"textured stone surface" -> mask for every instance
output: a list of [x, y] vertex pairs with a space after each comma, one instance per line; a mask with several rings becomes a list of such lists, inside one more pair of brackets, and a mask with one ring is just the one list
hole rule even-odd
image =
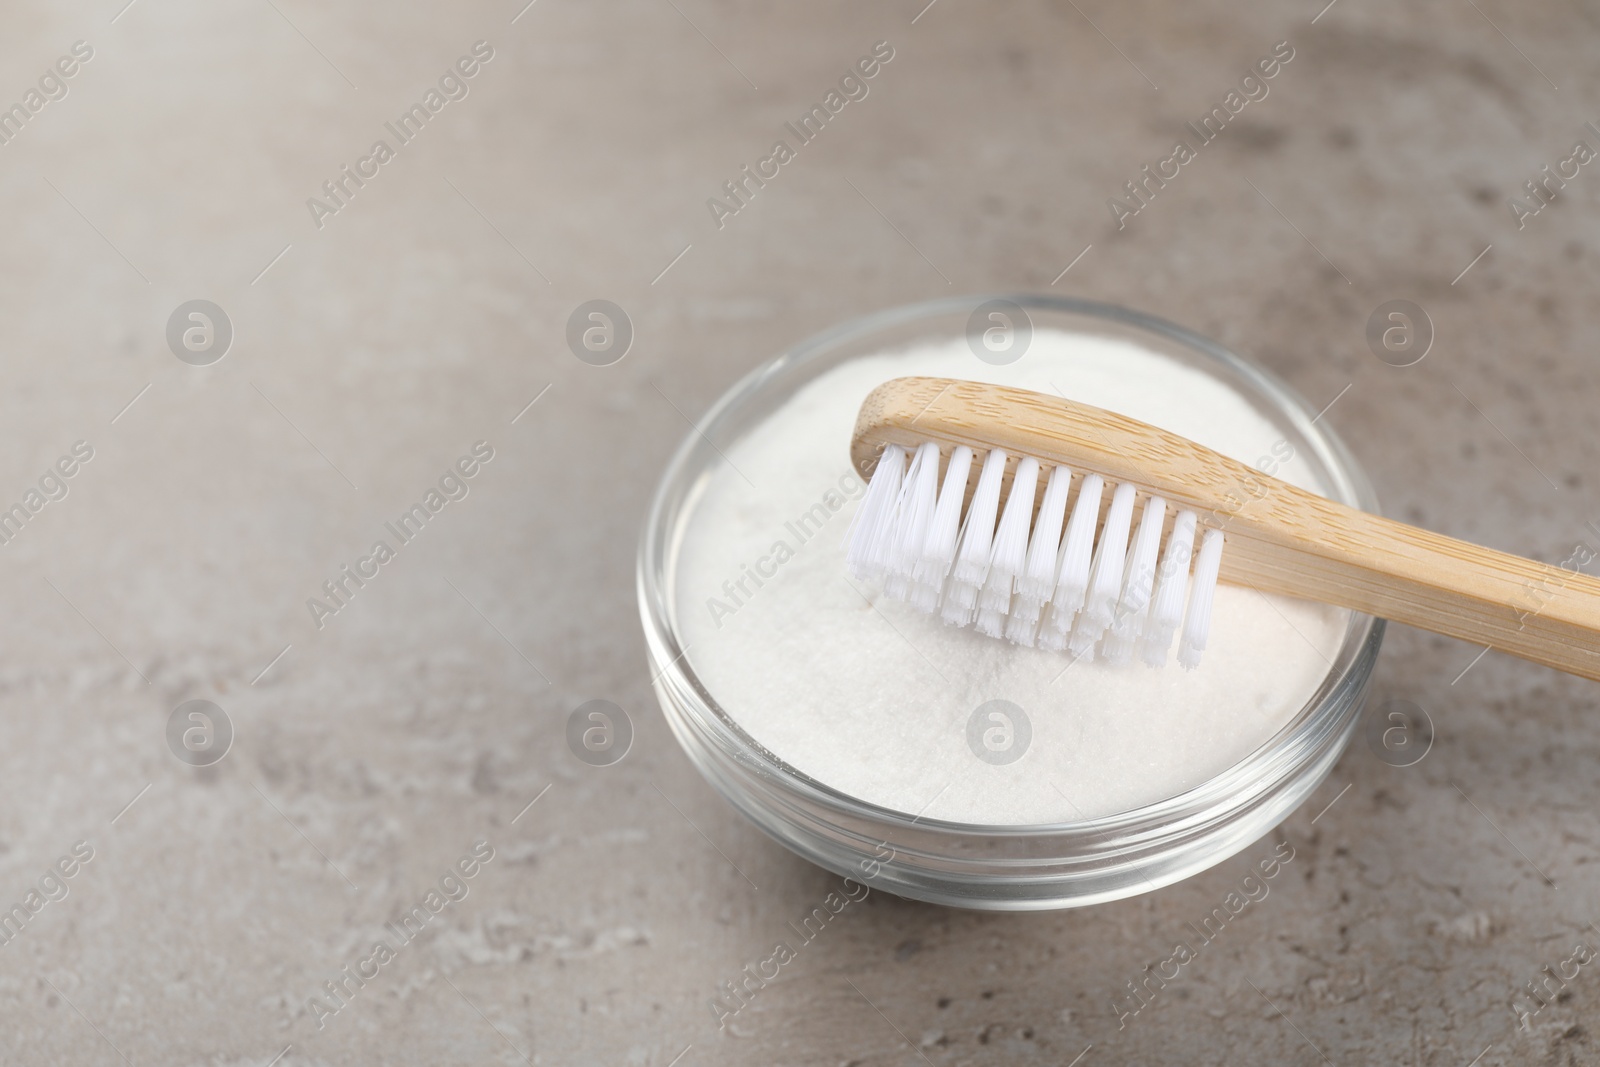
[[[1070, 1064], [1119, 1063], [1470, 1063], [1594, 1063], [1600, 977], [1588, 966], [1522, 1030], [1510, 1005], [1518, 987], [1596, 939], [1594, 687], [1489, 653], [1440, 639], [1392, 630], [1373, 691], [1429, 710], [1438, 742], [1416, 767], [1391, 769], [1357, 741], [1317, 796], [1281, 828], [1297, 854], [1271, 889], [1121, 1030], [1113, 998], [1232, 890], [1271, 840], [1178, 887], [1094, 910], [1021, 917], [960, 913], [875, 895], [848, 910], [720, 1033], [707, 1001], [835, 883], [764, 838], [700, 781], [653, 708], [633, 600], [635, 534], [665, 453], [735, 377], [784, 346], [853, 314], [948, 292], [1029, 289], [1071, 291], [1166, 315], [1261, 360], [1318, 403], [1368, 467], [1390, 514], [1555, 562], [1597, 538], [1593, 287], [1600, 174], [1588, 167], [1520, 231], [1505, 201], [1598, 121], [1600, 13], [1587, 3], [1385, 5], [1296, 3], [896, 4], [569, 3], [473, 2], [421, 13], [389, 4], [98, 2], [12, 8], [0, 33], [0, 102], [11, 102], [81, 38], [95, 55], [0, 153], [0, 500], [15, 501], [77, 439], [95, 456], [0, 554], [5, 617], [0, 665], [0, 901], [18, 901], [77, 840], [95, 855], [0, 953], [0, 1043], [7, 1063], [261, 1064], [464, 1063]], [[895, 59], [748, 207], [717, 230], [704, 203], [879, 39]], [[496, 849], [469, 889], [319, 1030], [306, 1002], [482, 836]], [[493, 442], [494, 461], [319, 632], [304, 605], [478, 439]], [[1105, 203], [1284, 39], [1295, 57], [1242, 114], [1119, 232]], [[314, 227], [305, 203], [480, 38], [495, 56], [341, 211]], [[593, 696], [629, 709], [637, 735], [623, 763], [594, 770], [568, 753], [565, 716]], [[196, 296], [221, 304], [236, 327], [232, 352], [210, 368], [179, 363], [162, 336], [171, 310]], [[638, 331], [626, 360], [595, 369], [566, 351], [566, 316], [596, 296], [621, 303]], [[221, 704], [237, 732], [227, 757], [200, 771], [177, 762], [164, 739], [171, 710], [194, 697]], [[1368, 314], [1391, 298], [1426, 307], [1438, 339], [1416, 367], [1385, 366], [1363, 340]]]

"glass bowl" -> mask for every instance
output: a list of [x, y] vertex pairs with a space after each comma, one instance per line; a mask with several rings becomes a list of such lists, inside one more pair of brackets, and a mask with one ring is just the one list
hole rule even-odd
[[849, 796], [788, 765], [747, 734], [696, 674], [686, 657], [676, 618], [675, 572], [679, 548], [701, 483], [725, 460], [721, 453], [788, 399], [801, 384], [846, 361], [925, 340], [961, 337], [980, 304], [1003, 299], [1023, 307], [1035, 330], [1052, 328], [1127, 339], [1221, 379], [1254, 404], [1313, 467], [1330, 497], [1363, 510], [1377, 511], [1373, 490], [1351, 455], [1300, 397], [1268, 373], [1204, 337], [1154, 317], [1107, 304], [1053, 296], [998, 294], [944, 299], [887, 310], [835, 326], [754, 370], [722, 397], [683, 442], [667, 466], [645, 523], [638, 561], [637, 588], [653, 686], [676, 739], [708, 782], [769, 836], [819, 866], [896, 895], [947, 905], [993, 910], [1036, 910], [1088, 905], [1146, 892], [1188, 877], [1233, 855], [1273, 829], [1312, 793], [1332, 768], [1354, 731], [1382, 639], [1384, 621], [1353, 613], [1338, 653], [1315, 695], [1271, 739], [1229, 769], [1178, 796], [1106, 817], [1048, 824], [985, 825], [921, 818]]

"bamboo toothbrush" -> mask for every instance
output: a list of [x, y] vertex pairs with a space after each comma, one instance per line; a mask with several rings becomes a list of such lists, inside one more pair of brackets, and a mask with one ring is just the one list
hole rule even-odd
[[1217, 580], [1358, 611], [1487, 646], [1579, 676], [1600, 680], [1600, 579], [1460, 541], [1354, 509], [1304, 490], [1172, 433], [1114, 413], [1028, 390], [949, 379], [914, 377], [891, 380], [872, 391], [860, 409], [850, 451], [855, 470], [873, 473], [850, 534], [846, 557], [857, 578], [883, 581], [886, 593], [956, 623], [1017, 642], [1125, 663], [1137, 649], [1149, 664], [1161, 666], [1181, 625], [1178, 661], [1193, 668], [1206, 644], [1212, 595]]

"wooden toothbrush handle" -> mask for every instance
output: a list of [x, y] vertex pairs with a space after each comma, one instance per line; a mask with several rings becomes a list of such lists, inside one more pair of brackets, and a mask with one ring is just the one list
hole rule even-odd
[[[1281, 526], [1269, 531], [1248, 520], [1248, 504], [1233, 521], [1222, 522], [1228, 542], [1222, 557], [1222, 581], [1341, 606], [1499, 650], [1582, 677], [1600, 681], [1600, 580], [1580, 571], [1537, 562], [1352, 509], [1279, 482], [1273, 488], [1315, 502], [1299, 516], [1319, 516], [1299, 529], [1291, 544], [1281, 535]], [[1593, 551], [1571, 559], [1576, 568], [1595, 560]]]
[[1112, 412], [1021, 389], [939, 378], [901, 378], [879, 385], [862, 404], [852, 440], [852, 462], [865, 476], [885, 443], [914, 448], [923, 441], [1007, 451], [1009, 474], [1021, 454], [1132, 485], [1196, 512], [1202, 525], [1225, 531], [1220, 580], [1257, 590], [1325, 602], [1483, 645], [1586, 678], [1600, 681], [1600, 579], [1464, 542], [1353, 509], [1259, 471], [1176, 434]]

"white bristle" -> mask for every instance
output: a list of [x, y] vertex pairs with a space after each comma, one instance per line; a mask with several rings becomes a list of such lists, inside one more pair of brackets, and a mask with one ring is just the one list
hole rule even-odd
[[1141, 645], [1142, 658], [1149, 666], [1160, 667], [1164, 665], [1175, 632], [1182, 619], [1186, 596], [1196, 521], [1195, 512], [1181, 509], [1177, 516], [1162, 559]]
[[1069, 647], [1076, 656], [1086, 655], [1111, 623], [1121, 587], [1136, 489], [1131, 483], [1121, 483], [1116, 488], [1093, 560], [1084, 606], [1076, 621]]
[[1014, 643], [1030, 647], [1036, 643], [1043, 603], [1018, 593], [1012, 604], [1010, 614], [1006, 622], [1005, 637]]
[[1221, 531], [1207, 529], [1197, 548], [1198, 517], [1193, 510], [1179, 509], [1164, 547], [1162, 535], [1169, 509], [1164, 497], [1148, 496], [1134, 525], [1140, 490], [1132, 483], [1114, 484], [1108, 504], [1104, 477], [1086, 472], [1073, 498], [1069, 468], [1050, 467], [1040, 491], [1042, 464], [1034, 457], [1018, 456], [1009, 493], [1005, 492], [1006, 451], [992, 448], [984, 458], [967, 502], [977, 452], [967, 445], [953, 446], [941, 480], [939, 446], [929, 441], [914, 449], [886, 445], [847, 537], [847, 562], [856, 578], [881, 580], [885, 597], [907, 600], [916, 609], [1024, 646], [1072, 653], [1074, 661], [1100, 655], [1112, 666], [1128, 661], [1136, 650], [1149, 666], [1164, 667], [1174, 638], [1181, 631], [1177, 659], [1186, 670], [1196, 666], [1206, 645], [1224, 541]]
[[1153, 591], [1166, 505], [1161, 497], [1151, 497], [1146, 501], [1141, 519], [1125, 564], [1122, 590], [1111, 629], [1103, 641], [1102, 650], [1109, 663], [1120, 664], [1131, 658], [1136, 643], [1143, 631]]
[[1015, 581], [1016, 595], [1010, 604], [1010, 614], [1005, 625], [1005, 637], [1016, 644], [1034, 646], [1044, 604], [1054, 589], [1057, 552], [1070, 485], [1071, 471], [1064, 467], [1053, 467], [1050, 472], [1028, 547], [1025, 562]]
[[[1037, 628], [1034, 641], [1035, 645], [1044, 650], [1060, 652], [1067, 650], [1069, 630], [1058, 629], [1052, 618]], [[1070, 618], [1067, 626], [1070, 627]]]
[[1071, 472], [1067, 467], [1057, 466], [1051, 470], [1041, 502], [1038, 516], [1029, 546], [1026, 565], [1016, 584], [1017, 593], [1037, 606], [1049, 598], [1056, 584], [1058, 553], [1070, 488]]
[[937, 612], [940, 598], [942, 594], [942, 585], [932, 585], [913, 580], [911, 584], [907, 602], [922, 612], [931, 614]]
[[1114, 625], [1105, 630], [1099, 646], [1099, 656], [1109, 665], [1118, 666], [1126, 664], [1130, 661], [1134, 647], [1134, 638], [1118, 632]]
[[1051, 599], [1052, 609], [1050, 618], [1040, 639], [1040, 646], [1058, 650], [1067, 648], [1066, 635], [1070, 632], [1073, 620], [1083, 603], [1089, 580], [1094, 536], [1104, 487], [1103, 479], [1097, 474], [1087, 474], [1083, 480], [1067, 526], [1060, 554], [1057, 585]]
[[923, 612], [934, 613], [943, 592], [945, 578], [955, 557], [966, 487], [974, 455], [972, 448], [963, 445], [953, 448], [936, 506], [921, 548], [921, 556], [914, 569], [911, 603]]
[[1050, 610], [1036, 637], [1037, 646], [1052, 651], [1063, 651], [1067, 649], [1074, 620], [1082, 607], [1089, 580], [1094, 538], [1105, 483], [1099, 475], [1087, 474], [1083, 479], [1064, 534], [1057, 562], [1058, 579], [1050, 601]]
[[1025, 568], [1034, 501], [1040, 464], [1033, 457], [1021, 457], [1013, 476], [1012, 486], [993, 541], [989, 569], [980, 598], [980, 608], [977, 626], [981, 632], [994, 637], [1004, 636], [1005, 615], [1009, 612], [1016, 578]]
[[940, 456], [938, 446], [930, 441], [917, 448], [904, 479], [896, 508], [897, 514], [887, 561], [888, 575], [885, 592], [896, 599], [909, 599], [914, 566], [920, 561], [921, 551], [936, 504]]
[[942, 616], [947, 622], [957, 625], [969, 625], [976, 608], [979, 591], [987, 575], [1006, 459], [1004, 450], [994, 449], [987, 454], [959, 539], [959, 545], [949, 580]]
[[894, 522], [894, 509], [899, 496], [906, 462], [906, 451], [898, 445], [887, 445], [883, 451], [848, 535], [847, 564], [852, 574], [859, 580], [871, 580], [882, 576], [886, 570]]
[[981, 601], [973, 623], [974, 628], [979, 632], [991, 637], [1004, 637], [1006, 614], [1000, 610], [983, 605]]
[[1224, 539], [1221, 530], [1207, 529], [1204, 535], [1195, 566], [1194, 578], [1178, 654], [1178, 661], [1185, 669], [1194, 669], [1207, 642], [1211, 610], [1219, 571]]

